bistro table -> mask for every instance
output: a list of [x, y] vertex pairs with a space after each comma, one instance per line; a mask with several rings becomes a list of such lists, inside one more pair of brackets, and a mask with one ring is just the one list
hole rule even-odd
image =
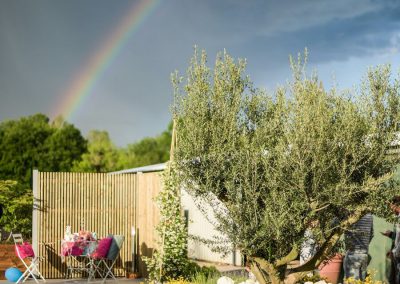
[[77, 272], [82, 274], [87, 272], [88, 277], [94, 275], [93, 268], [89, 265], [88, 260], [88, 256], [94, 252], [97, 246], [97, 241], [78, 240], [74, 241], [69, 241], [61, 240], [61, 255], [67, 267], [65, 278], [69, 278], [69, 277], [73, 272]]

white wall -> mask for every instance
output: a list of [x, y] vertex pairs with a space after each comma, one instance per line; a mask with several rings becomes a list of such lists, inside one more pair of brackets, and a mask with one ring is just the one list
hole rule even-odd
[[[203, 239], [207, 239], [211, 240], [214, 236], [221, 236], [221, 235], [197, 207], [192, 196], [188, 194], [185, 190], [182, 190], [181, 195], [181, 201], [183, 210], [189, 210], [189, 218], [188, 231], [189, 235], [197, 236]], [[236, 252], [236, 263], [233, 263], [233, 254], [229, 253], [224, 257], [220, 254], [216, 252], [212, 252], [208, 246], [202, 242], [191, 240], [189, 237], [188, 250], [189, 258], [213, 262], [237, 265], [241, 265], [241, 256], [239, 252]], [[214, 215], [211, 206], [205, 206], [204, 210], [205, 210], [209, 219], [214, 223], [215, 221]]]

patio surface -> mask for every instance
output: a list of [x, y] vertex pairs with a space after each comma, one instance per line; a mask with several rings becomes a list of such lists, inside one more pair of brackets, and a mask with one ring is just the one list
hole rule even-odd
[[[55, 283], [62, 284], [60, 283], [71, 284], [79, 284], [88, 283], [87, 280], [83, 279], [46, 279], [46, 282], [40, 281], [40, 283], [50, 284]], [[132, 283], [136, 283], [138, 284], [142, 282], [142, 283], [146, 282], [144, 278], [135, 279], [117, 278], [117, 281], [111, 280], [107, 280], [106, 283], [110, 284], [123, 283], [127, 284]], [[102, 280], [100, 279], [96, 280], [89, 281], [89, 283], [98, 284], [102, 282]], [[30, 279], [24, 282], [25, 283], [32, 284], [36, 284], [34, 280]], [[6, 280], [0, 280], [0, 283], [13, 283]]]
[[[246, 271], [245, 271], [244, 267], [218, 263], [214, 263], [203, 261], [198, 261], [197, 259], [196, 263], [201, 266], [214, 266], [220, 271], [222, 275], [231, 276], [242, 276], [247, 275]], [[57, 283], [62, 284], [62, 283], [69, 284], [82, 284], [87, 283], [87, 279], [81, 278], [75, 279], [46, 279], [46, 282], [40, 281], [40, 283], [49, 284]], [[144, 278], [133, 279], [121, 278], [117, 278], [117, 281], [111, 280], [107, 280], [105, 284], [117, 284], [115, 283], [131, 284], [135, 283], [137, 284], [142, 283], [146, 283]], [[98, 284], [102, 283], [102, 279], [94, 279], [88, 283]], [[24, 282], [26, 283], [31, 284], [36, 284], [34, 280], [30, 279]], [[6, 280], [0, 280], [0, 284], [5, 284], [10, 282]]]

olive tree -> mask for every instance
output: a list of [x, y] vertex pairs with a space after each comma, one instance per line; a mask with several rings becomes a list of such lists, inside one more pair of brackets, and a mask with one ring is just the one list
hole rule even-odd
[[[306, 75], [305, 62], [301, 56], [291, 61], [293, 80], [270, 95], [254, 86], [245, 72], [246, 61], [241, 59], [235, 60], [225, 52], [217, 56], [213, 70], [208, 67], [206, 52], [195, 53], [185, 77], [172, 76], [176, 94], [173, 112], [177, 134], [175, 161], [180, 183], [199, 200], [212, 204], [217, 221], [216, 226], [247, 258], [250, 266], [260, 283], [279, 283], [295, 281], [318, 266], [330, 256], [343, 232], [368, 212], [385, 215], [388, 200], [394, 195], [396, 184], [392, 178], [397, 160], [395, 155], [388, 155], [388, 150], [396, 140], [396, 133], [399, 116], [399, 81], [391, 79], [390, 66], [382, 66], [369, 70], [363, 83], [356, 91], [340, 92], [334, 88], [326, 90], [316, 74]], [[288, 269], [288, 264], [297, 258], [306, 230], [311, 230], [319, 248], [316, 254], [303, 265]]]

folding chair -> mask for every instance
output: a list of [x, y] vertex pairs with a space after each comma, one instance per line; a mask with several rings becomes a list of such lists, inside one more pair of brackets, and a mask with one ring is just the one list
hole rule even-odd
[[[36, 283], [39, 283], [38, 278], [46, 282], [45, 278], [41, 274], [38, 268], [39, 262], [44, 259], [41, 257], [36, 257], [33, 250], [31, 245], [23, 242], [22, 234], [11, 234], [14, 240], [15, 246], [15, 250], [18, 257], [26, 268], [26, 270], [17, 281], [16, 283], [25, 282], [28, 277], [32, 276]], [[31, 261], [29, 265], [26, 260]], [[36, 273], [39, 277], [34, 274]]]
[[113, 240], [111, 236], [106, 237], [108, 238], [104, 238], [98, 241], [96, 248], [92, 253], [87, 254], [89, 261], [87, 265], [88, 266], [87, 270], [89, 274], [88, 281], [89, 283], [92, 278], [95, 278], [97, 272], [99, 274], [102, 279], [105, 272], [105, 269], [102, 268], [101, 265], [106, 258], [111, 246], [112, 240]]
[[105, 269], [105, 272], [102, 283], [106, 281], [107, 277], [110, 276], [115, 280], [116, 280], [115, 276], [112, 271], [115, 264], [117, 260], [125, 238], [123, 235], [112, 235], [112, 242], [106, 258], [101, 260], [101, 261], [104, 265]]

